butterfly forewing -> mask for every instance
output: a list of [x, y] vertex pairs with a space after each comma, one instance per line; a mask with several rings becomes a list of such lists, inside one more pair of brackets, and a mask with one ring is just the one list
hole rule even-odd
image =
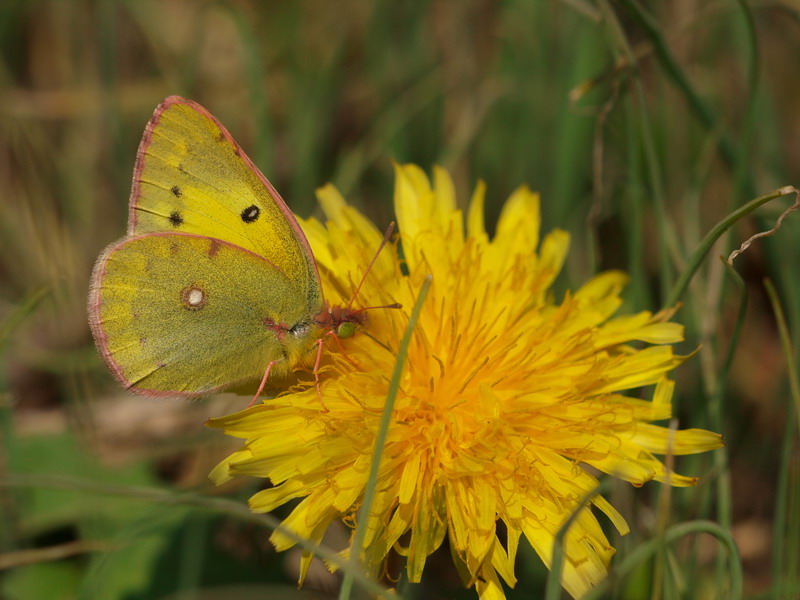
[[156, 232], [183, 232], [219, 238], [266, 258], [293, 283], [294, 301], [303, 304], [309, 314], [316, 314], [322, 307], [322, 293], [318, 275], [309, 245], [294, 217], [278, 194], [221, 124], [202, 107], [191, 101], [177, 97], [169, 97], [157, 108], [147, 127], [140, 146], [134, 175], [129, 222], [129, 235]]

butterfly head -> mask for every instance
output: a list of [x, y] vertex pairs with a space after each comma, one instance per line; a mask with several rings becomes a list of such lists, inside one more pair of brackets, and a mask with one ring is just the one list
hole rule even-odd
[[352, 337], [359, 331], [366, 321], [367, 316], [364, 310], [355, 310], [349, 307], [343, 306], [324, 307], [316, 319], [317, 324], [340, 339]]
[[360, 328], [360, 324], [352, 321], [344, 321], [338, 325], [336, 330], [336, 334], [340, 339], [352, 337]]

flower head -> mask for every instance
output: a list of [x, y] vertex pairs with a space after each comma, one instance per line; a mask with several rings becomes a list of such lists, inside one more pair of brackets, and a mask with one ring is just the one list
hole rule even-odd
[[[584, 464], [639, 486], [652, 479], [679, 486], [692, 485], [696, 479], [669, 472], [655, 454], [693, 454], [722, 446], [719, 435], [701, 430], [672, 431], [651, 422], [670, 418], [673, 385], [666, 375], [682, 361], [669, 345], [682, 340], [682, 326], [669, 322], [670, 312], [614, 317], [626, 279], [622, 272], [603, 272], [557, 303], [550, 288], [562, 266], [569, 244], [568, 234], [556, 229], [539, 242], [539, 198], [526, 187], [518, 188], [506, 202], [492, 240], [483, 224], [484, 184], [478, 183], [465, 218], [457, 208], [452, 181], [444, 170], [435, 169], [432, 183], [418, 166], [396, 167], [395, 207], [400, 233], [398, 242], [380, 255], [356, 301], [365, 307], [401, 302], [404, 310], [370, 311], [364, 334], [342, 341], [346, 355], [334, 344], [328, 344], [321, 388], [329, 412], [322, 412], [313, 386], [303, 386], [236, 414], [209, 423], [247, 441], [243, 447], [221, 463], [211, 475], [218, 483], [238, 474], [269, 478], [274, 487], [256, 493], [249, 502], [254, 511], [267, 512], [294, 498], [302, 498], [283, 526], [312, 541], [319, 541], [332, 520], [342, 518], [352, 525], [364, 493], [375, 439], [401, 337], [425, 276], [432, 274], [432, 285], [409, 348], [369, 518], [363, 560], [377, 573], [392, 549], [406, 556], [409, 581], [420, 581], [427, 557], [447, 538], [457, 567], [482, 598], [504, 598], [501, 581], [515, 585], [514, 564], [520, 538], [524, 536], [548, 566], [555, 534], [575, 509], [579, 512], [565, 539], [564, 588], [577, 598], [603, 578], [614, 551], [589, 507], [578, 508], [583, 497], [598, 484]], [[346, 303], [381, 240], [381, 233], [329, 185], [318, 193], [328, 224], [310, 220], [303, 225], [316, 257], [328, 301]], [[603, 497], [591, 501], [623, 534], [628, 530], [624, 519]], [[652, 402], [630, 397], [624, 391], [654, 385]], [[277, 531], [271, 539], [279, 551], [292, 546], [294, 541]], [[304, 555], [301, 580], [312, 557]]]

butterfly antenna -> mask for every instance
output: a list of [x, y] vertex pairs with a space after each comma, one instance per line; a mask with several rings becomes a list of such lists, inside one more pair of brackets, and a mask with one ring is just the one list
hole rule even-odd
[[402, 303], [392, 303], [392, 304], [377, 306], [363, 307], [352, 312], [357, 314], [358, 313], [370, 310], [379, 309], [398, 309], [402, 308]]
[[[375, 263], [382, 250], [389, 240], [395, 228], [395, 223], [391, 221], [385, 233], [382, 241], [376, 253], [365, 272], [348, 305], [348, 309], [352, 307], [352, 305], [365, 281], [368, 274]], [[392, 305], [391, 308], [399, 308], [399, 306]], [[385, 308], [383, 307], [375, 307], [378, 308]], [[365, 308], [360, 310], [366, 310]]]

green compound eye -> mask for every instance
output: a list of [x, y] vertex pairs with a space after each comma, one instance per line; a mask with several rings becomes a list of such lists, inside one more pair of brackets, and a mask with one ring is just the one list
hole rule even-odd
[[352, 337], [357, 331], [359, 327], [356, 323], [350, 322], [342, 322], [337, 328], [336, 334], [340, 339]]

